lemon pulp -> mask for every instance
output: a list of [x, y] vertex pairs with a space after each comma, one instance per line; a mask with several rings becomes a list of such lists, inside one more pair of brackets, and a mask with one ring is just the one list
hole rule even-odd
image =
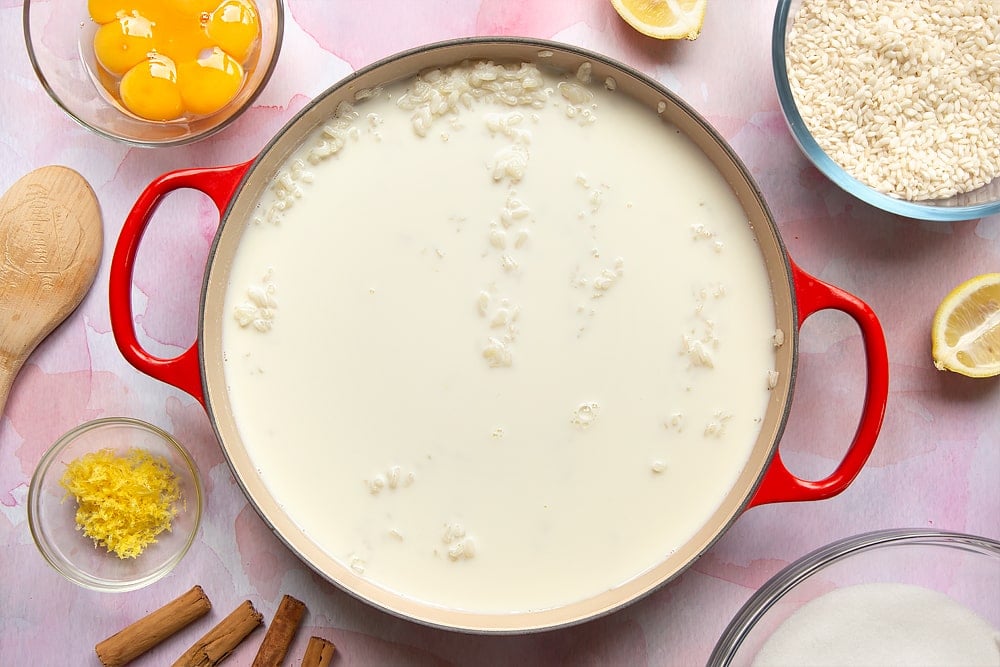
[[702, 27], [707, 0], [611, 0], [612, 5], [620, 16], [635, 29], [644, 34], [659, 39], [697, 39]]
[[936, 311], [932, 324], [932, 354], [935, 366], [940, 370], [948, 370], [972, 377], [988, 377], [1000, 375], [1000, 273], [990, 273], [975, 277], [954, 288], [943, 300]]

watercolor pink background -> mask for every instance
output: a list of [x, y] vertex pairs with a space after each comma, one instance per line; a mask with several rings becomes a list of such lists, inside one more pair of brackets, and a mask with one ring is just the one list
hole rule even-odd
[[[808, 164], [795, 147], [780, 115], [770, 73], [769, 46], [773, 0], [711, 0], [702, 35], [696, 42], [662, 43], [638, 35], [619, 19], [606, 0], [441, 0], [407, 4], [386, 0], [287, 0], [285, 43], [274, 78], [251, 110], [219, 135], [191, 146], [156, 150], [133, 149], [90, 134], [67, 118], [48, 98], [31, 71], [21, 35], [21, 1], [0, 0], [0, 188], [5, 189], [30, 170], [50, 163], [72, 166], [89, 180], [100, 198], [105, 224], [105, 253], [95, 287], [78, 310], [33, 355], [17, 379], [0, 424], [0, 665], [98, 665], [93, 644], [199, 583], [214, 602], [213, 613], [136, 664], [165, 665], [242, 600], [251, 599], [268, 620], [285, 592], [305, 601], [310, 611], [291, 653], [300, 657], [310, 633], [335, 641], [342, 665], [556, 664], [703, 665], [725, 625], [756, 589], [786, 564], [828, 542], [864, 531], [896, 527], [938, 528], [1000, 538], [1000, 380], [971, 380], [935, 371], [931, 363], [927, 330], [936, 305], [951, 286], [975, 274], [1000, 270], [1000, 216], [953, 224], [923, 223], [882, 214], [835, 189]], [[268, 531], [236, 486], [202, 408], [191, 397], [136, 372], [119, 354], [110, 331], [107, 301], [108, 263], [123, 217], [148, 181], [171, 168], [237, 163], [253, 156], [304, 104], [351, 71], [400, 50], [437, 40], [474, 35], [516, 35], [554, 39], [601, 52], [657, 78], [696, 108], [729, 140], [762, 188], [790, 253], [804, 269], [861, 297], [878, 313], [887, 335], [892, 388], [882, 436], [868, 465], [847, 492], [829, 501], [760, 507], [747, 512], [686, 574], [645, 599], [611, 616], [574, 628], [524, 637], [477, 637], [426, 628], [375, 611], [312, 574]], [[91, 418], [125, 414], [155, 423], [176, 435], [195, 454], [207, 488], [206, 516], [194, 548], [171, 575], [142, 591], [115, 595], [86, 591], [64, 580], [43, 562], [29, 535], [25, 506], [29, 479], [44, 450], [63, 432]], [[798, 386], [781, 453], [797, 473], [818, 476], [830, 470], [853, 432], [865, 381], [857, 329], [844, 314], [824, 312], [808, 320], [802, 330]], [[153, 352], [175, 355], [195, 338], [201, 273], [218, 216], [202, 196], [183, 192], [168, 200], [145, 239], [135, 280], [138, 329]], [[258, 632], [240, 647], [230, 664], [249, 664], [263, 634]]]

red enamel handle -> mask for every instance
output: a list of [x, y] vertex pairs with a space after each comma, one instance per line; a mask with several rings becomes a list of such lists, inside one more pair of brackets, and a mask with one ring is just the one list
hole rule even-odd
[[187, 188], [202, 191], [214, 202], [221, 216], [253, 160], [240, 164], [222, 167], [186, 169], [163, 174], [148, 185], [139, 197], [125, 220], [112, 257], [109, 279], [110, 287], [110, 321], [116, 343], [126, 360], [139, 370], [155, 378], [179, 388], [193, 396], [204, 405], [204, 399], [197, 342], [175, 358], [160, 358], [149, 353], [141, 345], [136, 336], [132, 306], [132, 285], [137, 251], [152, 215], [165, 196], [175, 190]]
[[887, 401], [889, 379], [887, 350], [883, 330], [871, 308], [855, 296], [814, 278], [791, 262], [794, 285], [798, 304], [800, 329], [806, 318], [819, 311], [829, 309], [840, 310], [853, 318], [860, 328], [866, 360], [867, 379], [865, 396], [859, 424], [849, 448], [835, 471], [826, 478], [816, 481], [803, 480], [790, 473], [780, 457], [780, 448], [775, 454], [748, 506], [752, 507], [764, 504], [795, 501], [822, 500], [839, 494], [853, 481], [869, 457], [880, 430]]

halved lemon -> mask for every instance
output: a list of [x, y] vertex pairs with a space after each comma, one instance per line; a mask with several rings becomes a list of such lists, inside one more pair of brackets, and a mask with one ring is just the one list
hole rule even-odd
[[611, 0], [612, 5], [620, 16], [635, 29], [644, 34], [659, 39], [683, 39], [693, 40], [697, 38], [702, 28], [707, 0]]
[[1000, 273], [991, 273], [978, 276], [959, 285], [946, 296], [937, 309], [932, 324], [932, 354], [936, 369], [953, 371], [971, 377], [990, 377], [1000, 375]]

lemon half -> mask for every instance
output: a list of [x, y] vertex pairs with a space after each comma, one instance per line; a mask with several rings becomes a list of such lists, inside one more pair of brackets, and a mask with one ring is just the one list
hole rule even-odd
[[990, 377], [1000, 375], [1000, 273], [990, 273], [975, 277], [954, 288], [940, 304], [933, 319], [931, 335], [934, 366], [940, 370], [947, 370], [971, 377]]
[[683, 39], [693, 40], [697, 38], [702, 28], [707, 0], [611, 0], [612, 5], [620, 16], [635, 29], [644, 34], [659, 39]]

